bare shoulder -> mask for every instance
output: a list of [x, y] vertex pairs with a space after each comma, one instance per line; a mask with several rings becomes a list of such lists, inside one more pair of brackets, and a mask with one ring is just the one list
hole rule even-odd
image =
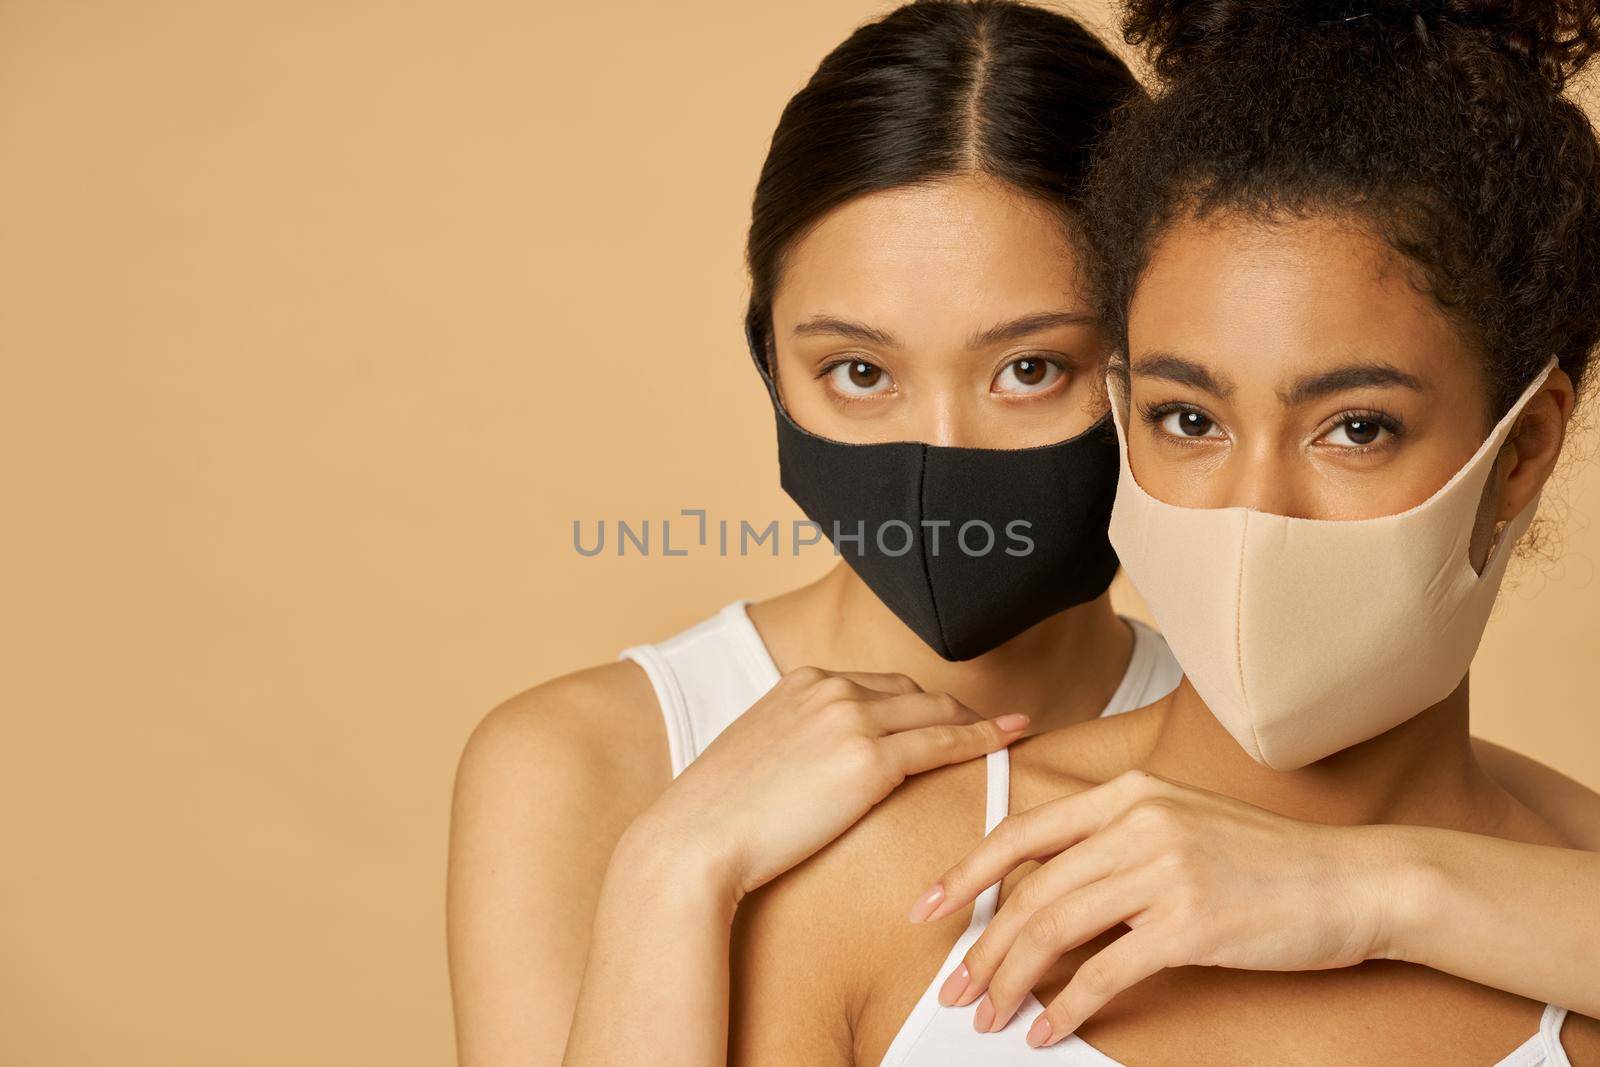
[[1037, 802], [1033, 795], [1017, 796], [1026, 790], [1029, 779], [1037, 776], [1044, 799], [1076, 792], [1104, 782], [1142, 765], [1155, 742], [1170, 701], [1170, 694], [1150, 705], [1114, 715], [1094, 719], [1029, 737], [1013, 745], [1013, 811]]
[[574, 770], [613, 769], [664, 783], [670, 778], [665, 730], [653, 691], [641, 667], [630, 661], [620, 661], [578, 671], [529, 688], [492, 708], [474, 728], [463, 750], [458, 774], [546, 774]]
[[967, 919], [970, 909], [935, 924], [911, 924], [906, 917], [915, 896], [983, 837], [986, 760], [980, 758], [913, 776], [817, 854], [746, 897], [736, 914], [732, 947], [733, 1010], [730, 1019], [730, 1060], [745, 1063], [855, 1063], [863, 1013], [883, 1003], [886, 982], [935, 970]]
[[671, 781], [665, 730], [650, 683], [637, 663], [622, 661], [572, 673], [523, 691], [489, 710], [467, 739], [457, 767], [452, 825], [452, 868], [457, 867], [458, 853], [478, 840], [503, 854], [483, 858], [505, 870], [524, 854], [532, 861], [543, 861], [541, 846], [562, 851], [577, 849], [566, 861], [602, 871], [618, 836]]
[[1573, 1067], [1600, 1067], [1600, 1022], [1588, 1016], [1570, 1012], [1565, 1019], [1559, 1035], [1563, 1050]]
[[447, 891], [447, 932], [459, 1058], [464, 1064], [559, 1063], [588, 949], [592, 918], [611, 853], [623, 831], [671, 781], [665, 732], [649, 681], [636, 663], [618, 662], [573, 673], [521, 692], [488, 711], [467, 738], [456, 772], [450, 834]]
[[914, 775], [825, 847], [793, 869], [746, 897], [740, 914], [761, 915], [761, 925], [778, 934], [788, 922], [818, 931], [820, 924], [852, 940], [847, 954], [859, 967], [863, 949], [880, 939], [903, 944], [900, 925], [911, 905], [913, 895], [980, 840], [983, 833], [986, 768], [984, 757]]
[[1600, 851], [1600, 795], [1577, 781], [1534, 759], [1475, 736], [1472, 740], [1474, 753], [1483, 769], [1506, 791], [1547, 822], [1577, 847], [1589, 851]]

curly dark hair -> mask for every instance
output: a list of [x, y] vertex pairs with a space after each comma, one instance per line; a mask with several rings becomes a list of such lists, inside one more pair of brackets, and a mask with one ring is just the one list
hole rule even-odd
[[1268, 219], [1335, 213], [1356, 217], [1419, 267], [1419, 280], [1483, 355], [1497, 418], [1554, 354], [1580, 391], [1600, 332], [1600, 147], [1588, 118], [1562, 91], [1600, 46], [1600, 0], [1130, 0], [1122, 30], [1129, 43], [1144, 46], [1160, 81], [1154, 97], [1130, 101], [1119, 113], [1091, 177], [1085, 215], [1098, 256], [1099, 289], [1121, 364], [1125, 365], [1128, 303], [1158, 239], [1176, 219], [1230, 210]]

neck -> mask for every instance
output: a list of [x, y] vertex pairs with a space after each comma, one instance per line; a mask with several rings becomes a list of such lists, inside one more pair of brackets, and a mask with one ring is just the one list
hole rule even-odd
[[841, 562], [816, 583], [750, 607], [750, 612], [781, 671], [808, 664], [831, 670], [906, 673], [925, 690], [948, 692], [986, 718], [1019, 711], [1031, 715], [1027, 735], [1083, 721], [1098, 716], [1123, 677], [1132, 652], [1133, 634], [1111, 607], [1109, 594], [1058, 613], [991, 651], [967, 661], [951, 662], [941, 658], [899, 620], [847, 565]]
[[1469, 731], [1468, 682], [1466, 678], [1449, 696], [1385, 733], [1294, 771], [1275, 771], [1253, 760], [1221, 725], [1186, 679], [1166, 702], [1153, 746], [1142, 766], [1154, 773], [1239, 799], [1293, 818], [1332, 824], [1404, 823], [1470, 829], [1492, 827], [1500, 816], [1504, 796], [1474, 759]]

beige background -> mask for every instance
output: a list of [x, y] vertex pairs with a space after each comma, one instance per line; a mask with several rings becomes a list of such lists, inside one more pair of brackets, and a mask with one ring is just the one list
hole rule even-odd
[[[820, 572], [828, 558], [577, 557], [571, 521], [661, 518], [693, 506], [733, 519], [795, 516], [777, 487], [770, 410], [741, 345], [741, 245], [754, 178], [779, 109], [830, 46], [881, 6], [836, 0], [781, 5], [712, 0], [690, 3], [220, 3], [0, 1], [0, 441], [4, 458], [0, 659], [0, 1060], [8, 1064], [436, 1064], [452, 1055], [441, 912], [449, 785], [461, 742], [487, 708], [527, 685], [670, 633], [738, 596], [762, 597]], [[1590, 461], [1564, 483], [1568, 521], [1559, 559], [1523, 567], [1493, 626], [1476, 675], [1478, 729], [1600, 788], [1596, 700], [1600, 470]]]

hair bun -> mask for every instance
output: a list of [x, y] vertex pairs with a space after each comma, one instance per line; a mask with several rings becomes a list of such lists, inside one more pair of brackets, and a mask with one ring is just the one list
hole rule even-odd
[[1387, 32], [1415, 36], [1424, 43], [1470, 41], [1488, 45], [1543, 79], [1557, 92], [1600, 48], [1600, 0], [1129, 0], [1123, 35], [1129, 43], [1144, 46], [1159, 74], [1169, 78], [1229, 57], [1243, 44], [1269, 37], [1284, 45], [1305, 34], [1367, 34]]

